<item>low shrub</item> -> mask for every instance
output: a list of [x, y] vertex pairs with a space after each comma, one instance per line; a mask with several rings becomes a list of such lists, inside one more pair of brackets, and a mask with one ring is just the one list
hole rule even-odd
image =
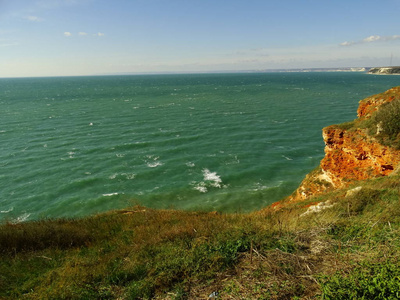
[[389, 103], [382, 105], [378, 111], [374, 115], [372, 120], [375, 125], [370, 131], [375, 134], [378, 139], [382, 144], [394, 147], [400, 150], [400, 142], [399, 138], [400, 130], [400, 100], [396, 99]]
[[350, 214], [352, 214], [357, 215], [361, 213], [371, 205], [375, 204], [379, 202], [381, 196], [381, 192], [379, 190], [364, 188], [350, 197], [348, 197], [348, 210]]
[[321, 283], [322, 295], [322, 299], [332, 299], [336, 300], [345, 299], [400, 299], [400, 269], [399, 262], [395, 261], [388, 261], [383, 263], [374, 263], [364, 262], [354, 268], [347, 274], [345, 274], [341, 271], [337, 272], [332, 276], [324, 276]]

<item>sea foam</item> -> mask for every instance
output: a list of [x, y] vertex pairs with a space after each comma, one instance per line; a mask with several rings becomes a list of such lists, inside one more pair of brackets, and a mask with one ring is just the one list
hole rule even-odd
[[0, 211], [0, 213], [8, 213], [12, 211], [13, 211], [14, 207], [9, 208], [11, 209], [5, 210]]
[[108, 197], [117, 195], [120, 193], [116, 192], [113, 192], [115, 193], [101, 194], [105, 197]]
[[11, 223], [16, 224], [26, 221], [30, 216], [32, 214], [28, 213], [25, 213], [15, 219], [14, 220], [13, 219]]
[[221, 188], [222, 181], [220, 177], [221, 176], [218, 176], [216, 172], [211, 172], [210, 170], [206, 169], [204, 169], [203, 172], [204, 179], [205, 181], [209, 181], [212, 186], [219, 188]]
[[219, 188], [226, 188], [227, 186], [223, 184], [221, 177], [216, 173], [218, 172], [212, 172], [208, 169], [203, 169], [202, 171], [203, 177], [203, 181], [199, 182], [194, 181], [190, 184], [195, 186], [192, 188], [200, 192], [204, 193], [208, 192], [208, 188], [212, 187]]

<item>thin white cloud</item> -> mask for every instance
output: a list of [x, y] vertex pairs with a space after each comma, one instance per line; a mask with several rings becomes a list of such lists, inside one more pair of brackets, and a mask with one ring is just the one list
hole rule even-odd
[[360, 44], [371, 43], [380, 41], [382, 42], [387, 41], [391, 41], [400, 39], [400, 35], [385, 36], [373, 35], [368, 37], [367, 37], [359, 41], [346, 41], [340, 44], [340, 46], [350, 46]]
[[370, 36], [362, 40], [362, 42], [369, 43], [369, 42], [373, 42], [377, 41], [382, 40], [382, 37], [377, 35], [373, 35], [371, 36]]
[[342, 43], [341, 42], [340, 46], [350, 46], [356, 44], [355, 42], [350, 42], [346, 41]]
[[7, 47], [17, 46], [20, 44], [16, 43], [1, 43], [0, 41], [0, 48]]
[[24, 17], [24, 19], [29, 21], [32, 22], [42, 22], [43, 20], [42, 18], [35, 16], [31, 16], [33, 15]]
[[[96, 37], [101, 37], [105, 36], [105, 34], [100, 32], [93, 34], [92, 35]], [[90, 35], [86, 32], [85, 32], [82, 31], [77, 33], [79, 37], [80, 36], [86, 36]], [[74, 34], [68, 31], [67, 31], [63, 33], [65, 37], [70, 37]]]

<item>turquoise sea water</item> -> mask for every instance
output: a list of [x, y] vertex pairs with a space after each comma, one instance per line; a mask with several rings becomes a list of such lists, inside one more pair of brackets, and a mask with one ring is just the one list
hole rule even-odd
[[44, 78], [0, 79], [0, 105], [1, 109], [0, 130], [0, 220], [19, 221], [53, 217], [75, 217], [138, 204], [156, 208], [193, 209], [246, 212], [259, 209], [292, 193], [307, 173], [318, 165], [324, 153], [321, 129], [328, 125], [355, 119], [359, 100], [399, 84], [400, 77], [370, 75], [358, 73], [264, 73], [260, 74], [211, 74]]

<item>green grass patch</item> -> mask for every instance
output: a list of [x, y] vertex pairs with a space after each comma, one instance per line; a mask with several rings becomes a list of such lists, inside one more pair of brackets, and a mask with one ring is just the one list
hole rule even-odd
[[395, 260], [393, 261], [389, 260], [382, 263], [364, 262], [358, 264], [348, 272], [339, 271], [332, 275], [322, 277], [322, 299], [332, 300], [351, 299], [363, 299], [367, 300], [372, 299], [394, 299], [400, 299], [400, 267], [399, 262]]
[[400, 99], [396, 99], [391, 102], [383, 104], [372, 116], [369, 120], [364, 121], [364, 127], [368, 128], [369, 134], [377, 138], [381, 144], [389, 146], [400, 150]]

